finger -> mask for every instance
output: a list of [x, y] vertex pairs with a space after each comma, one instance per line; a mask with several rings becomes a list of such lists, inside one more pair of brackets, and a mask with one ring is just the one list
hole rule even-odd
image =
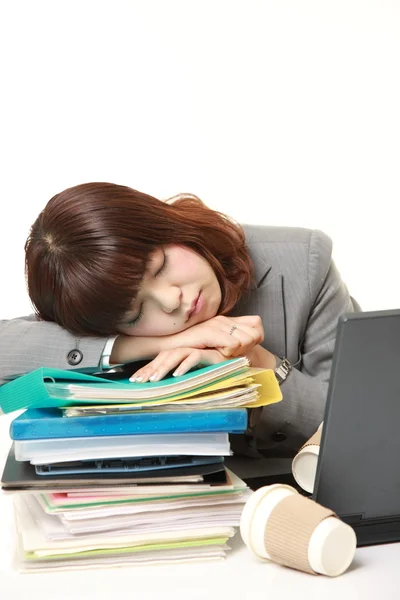
[[233, 351], [231, 348], [227, 347], [223, 347], [217, 346], [216, 348], [226, 359], [233, 358]]
[[233, 324], [243, 324], [247, 325], [251, 327], [258, 327], [263, 328], [261, 317], [258, 315], [244, 315], [236, 317], [229, 317], [220, 315], [210, 320], [212, 322], [216, 324], [225, 325], [230, 327]]
[[255, 328], [247, 325], [241, 324], [233, 333], [240, 341], [242, 346], [249, 346], [253, 347], [255, 345], [260, 344], [263, 340], [264, 336], [263, 335], [263, 331], [258, 328]]
[[195, 350], [187, 357], [186, 357], [174, 372], [173, 375], [174, 377], [178, 377], [183, 375], [196, 365], [200, 364], [201, 360], [201, 351]]
[[[239, 344], [238, 340], [230, 336], [230, 331], [234, 323], [228, 318], [222, 316], [218, 316], [202, 323], [189, 328], [183, 332], [186, 340], [185, 347], [200, 348], [230, 347], [233, 350], [238, 348]], [[202, 327], [200, 338], [196, 332], [198, 327]]]
[[240, 341], [237, 337], [233, 336], [230, 332], [232, 328], [232, 323], [227, 323], [225, 326], [224, 324], [225, 330], [218, 329], [212, 331], [208, 346], [210, 348], [220, 347], [224, 347], [229, 348], [231, 352], [235, 352], [240, 346]]
[[230, 317], [231, 320], [235, 322], [235, 324], [243, 324], [247, 325], [251, 327], [262, 327], [262, 321], [259, 315], [245, 315], [247, 316], [234, 317]]
[[176, 369], [180, 365], [182, 361], [186, 359], [188, 355], [197, 351], [190, 348], [181, 348], [171, 352], [170, 352], [164, 356], [162, 361], [159, 362], [156, 369], [150, 378], [150, 381], [158, 381], [166, 376], [170, 372]]
[[159, 362], [158, 357], [156, 358], [143, 367], [132, 374], [129, 379], [132, 382], [138, 382], [143, 383], [149, 381], [150, 377], [156, 370]]
[[222, 361], [218, 352], [214, 352], [211, 350], [207, 350], [205, 353], [200, 350], [195, 350], [180, 364], [173, 374], [175, 376], [181, 376], [197, 365], [202, 364], [206, 365], [215, 364]]
[[244, 355], [251, 350], [258, 344], [262, 343], [263, 336], [258, 329], [241, 324], [239, 328], [238, 326], [231, 335], [234, 337], [240, 342], [240, 346], [234, 349], [229, 347], [217, 348], [226, 358], [233, 358]]
[[225, 319], [224, 321], [221, 321], [217, 324], [213, 324], [215, 330], [215, 325], [220, 328], [231, 336], [234, 330], [241, 329], [249, 332], [251, 336], [256, 335], [263, 335], [263, 326], [261, 321], [258, 316], [251, 316], [241, 318], [243, 317]]
[[[155, 381], [160, 379], [168, 373], [165, 369], [165, 364], [172, 364], [171, 370], [187, 355], [187, 348], [185, 353], [185, 348], [181, 348], [171, 351], [164, 351], [159, 353], [157, 357], [136, 372], [130, 377], [130, 381], [144, 383], [150, 381]], [[175, 364], [173, 360], [177, 361]]]
[[[247, 325], [242, 324], [239, 326], [234, 326], [234, 329], [230, 335], [240, 343], [236, 345], [231, 345], [228, 347], [224, 347], [221, 351], [225, 356], [234, 357], [240, 356], [252, 349], [256, 345], [260, 343], [262, 338], [261, 333], [257, 328], [253, 328]], [[219, 346], [216, 347], [220, 350]]]
[[250, 319], [246, 322], [240, 322], [238, 328], [242, 330], [247, 332], [253, 339], [255, 344], [261, 344], [264, 340], [264, 328], [261, 321], [258, 316], [250, 317]]
[[224, 356], [233, 358], [241, 355], [245, 353], [246, 349], [251, 348], [255, 345], [252, 337], [245, 332], [237, 328], [232, 335], [239, 343], [234, 348], [230, 347], [226, 347], [220, 348], [218, 345], [217, 348]]

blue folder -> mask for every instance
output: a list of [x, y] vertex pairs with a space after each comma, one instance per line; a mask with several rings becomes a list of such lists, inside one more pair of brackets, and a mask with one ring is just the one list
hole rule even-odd
[[132, 413], [71, 417], [64, 417], [62, 409], [54, 408], [42, 408], [40, 409], [29, 409], [13, 420], [10, 426], [10, 435], [13, 440], [25, 440], [48, 439], [127, 435], [142, 434], [186, 433], [218, 432], [225, 433], [242, 433], [247, 429], [248, 417], [247, 408], [197, 410], [177, 412], [161, 412], [139, 411]]
[[112, 459], [106, 459], [82, 461], [73, 461], [61, 463], [54, 463], [46, 465], [35, 465], [35, 471], [37, 475], [46, 476], [54, 476], [75, 474], [108, 473], [124, 473], [128, 472], [137, 473], [142, 473], [152, 471], [158, 471], [172, 468], [177, 469], [202, 465], [210, 465], [223, 464], [224, 460], [224, 456], [178, 456], [161, 456]]

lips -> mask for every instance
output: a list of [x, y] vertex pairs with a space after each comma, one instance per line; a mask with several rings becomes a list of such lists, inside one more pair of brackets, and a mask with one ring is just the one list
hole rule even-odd
[[198, 312], [200, 307], [199, 306], [200, 302], [199, 302], [201, 294], [201, 290], [198, 295], [192, 303], [190, 308], [188, 312], [187, 313], [187, 319], [185, 320], [189, 320], [192, 316]]

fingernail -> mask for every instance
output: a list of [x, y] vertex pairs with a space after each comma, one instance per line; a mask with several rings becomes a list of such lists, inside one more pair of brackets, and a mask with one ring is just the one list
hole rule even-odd
[[142, 381], [142, 377], [138, 376], [137, 377], [133, 376], [130, 379], [131, 382], [140, 382]]
[[151, 382], [152, 381], [156, 381], [160, 379], [160, 374], [161, 373], [157, 372], [155, 373], [149, 378]]
[[178, 369], [173, 372], [173, 376], [176, 377], [181, 375], [181, 371]]

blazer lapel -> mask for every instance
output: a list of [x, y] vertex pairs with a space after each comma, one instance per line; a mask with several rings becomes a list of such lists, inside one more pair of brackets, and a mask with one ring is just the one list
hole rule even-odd
[[262, 346], [279, 357], [286, 356], [287, 352], [286, 323], [284, 299], [283, 275], [272, 268], [264, 254], [258, 252], [254, 252], [250, 246], [249, 250], [253, 260], [255, 275], [255, 282], [249, 292], [244, 294], [243, 296], [230, 314], [233, 316], [258, 314], [263, 320], [265, 338]]

